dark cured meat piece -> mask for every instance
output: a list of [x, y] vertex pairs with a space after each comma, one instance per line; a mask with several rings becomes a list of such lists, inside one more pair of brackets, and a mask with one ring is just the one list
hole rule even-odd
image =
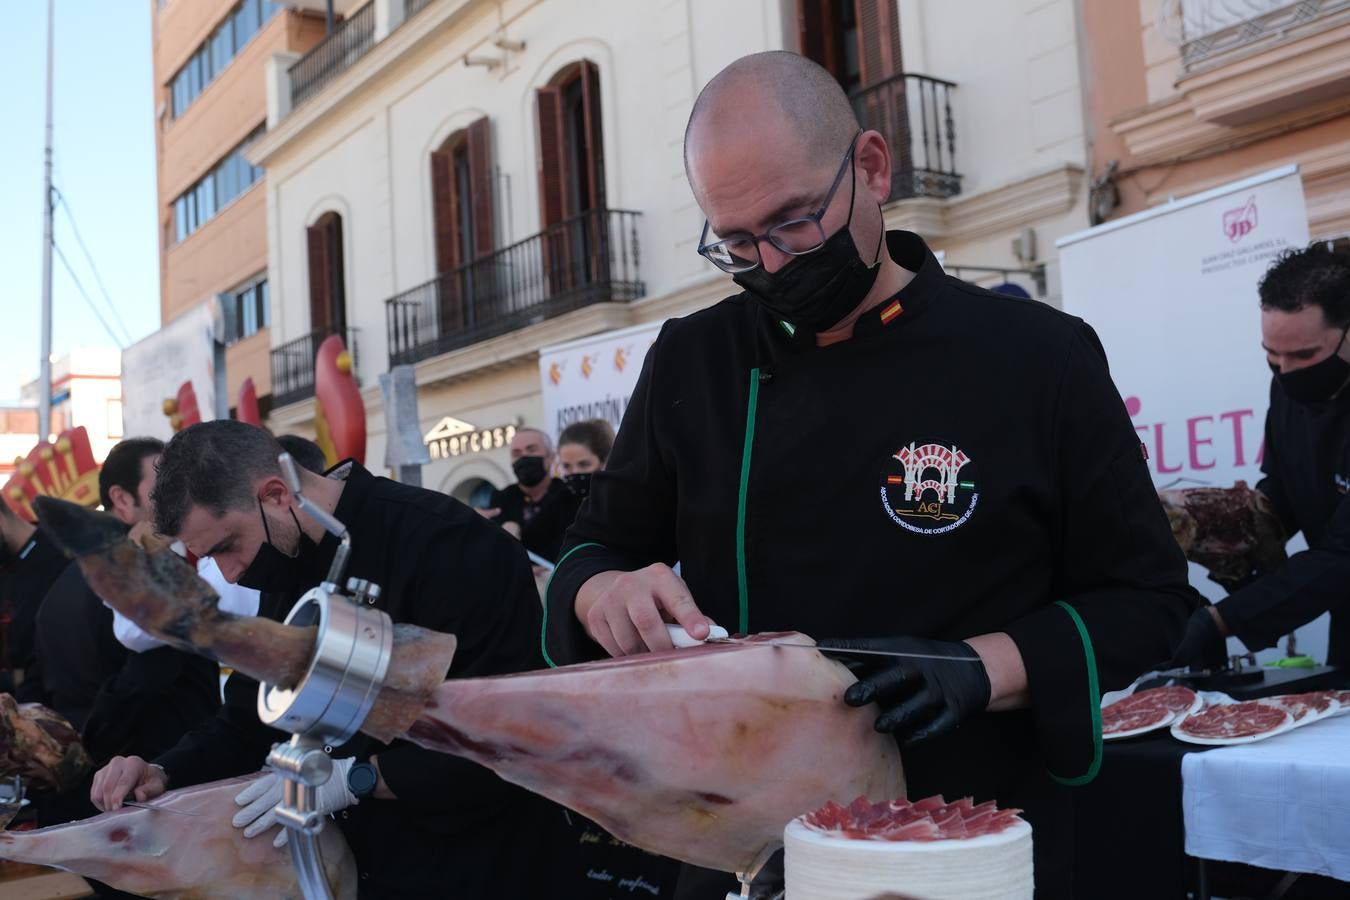
[[1190, 488], [1159, 491], [1159, 497], [1168, 516], [1175, 537], [1188, 559], [1206, 568], [1213, 580], [1231, 591], [1276, 568], [1286, 559], [1286, 536], [1267, 498], [1238, 480], [1231, 488]]
[[62, 791], [79, 782], [93, 765], [83, 747], [78, 732], [63, 718], [51, 710], [38, 704], [17, 704], [12, 696], [0, 693], [0, 776], [9, 777], [20, 775], [31, 784]]

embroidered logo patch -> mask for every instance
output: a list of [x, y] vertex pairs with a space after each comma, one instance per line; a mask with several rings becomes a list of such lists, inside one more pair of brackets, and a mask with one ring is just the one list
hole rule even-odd
[[969, 520], [978, 503], [978, 473], [971, 458], [954, 443], [935, 441], [915, 441], [897, 450], [882, 466], [880, 494], [883, 507], [894, 522], [909, 531], [922, 534], [943, 534], [953, 531]]

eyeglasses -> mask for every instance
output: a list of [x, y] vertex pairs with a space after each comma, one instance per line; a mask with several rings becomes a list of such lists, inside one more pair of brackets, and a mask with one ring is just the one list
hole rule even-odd
[[820, 249], [826, 241], [822, 220], [845, 175], [850, 169], [858, 136], [863, 133], [860, 129], [852, 139], [829, 190], [816, 212], [782, 222], [760, 235], [753, 235], [747, 232], [737, 232], [710, 244], [706, 243], [710, 233], [710, 226], [706, 218], [697, 252], [724, 271], [733, 274], [753, 270], [762, 264], [759, 248], [760, 242], [766, 240], [783, 253], [793, 256], [802, 256]]

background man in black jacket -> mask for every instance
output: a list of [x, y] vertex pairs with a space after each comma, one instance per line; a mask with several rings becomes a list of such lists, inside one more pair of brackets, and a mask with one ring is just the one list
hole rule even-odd
[[[359, 864], [361, 896], [385, 898], [438, 896], [449, 890], [466, 898], [546, 896], [555, 878], [562, 810], [501, 780], [479, 765], [397, 741], [388, 746], [361, 735], [332, 751], [337, 764], [323, 804], [344, 831]], [[344, 522], [353, 540], [347, 575], [370, 580], [384, 588], [377, 605], [394, 619], [458, 635], [459, 643], [448, 677], [500, 674], [538, 667], [539, 604], [524, 551], [517, 542], [450, 497], [382, 479], [349, 460], [325, 477], [302, 471], [305, 495]], [[338, 543], [298, 507], [277, 467], [278, 443], [261, 429], [228, 420], [199, 424], [175, 435], [161, 458], [154, 496], [156, 530], [183, 539], [193, 553], [214, 557], [224, 577], [264, 591], [262, 614], [280, 618], [290, 609], [280, 598], [294, 597], [323, 580]], [[92, 796], [99, 808], [116, 809], [128, 794], [147, 800], [163, 790], [256, 771], [281, 733], [262, 726], [256, 715], [257, 684], [237, 673], [230, 678], [222, 711], [151, 764], [139, 757], [115, 758], [95, 779]], [[274, 840], [265, 797], [247, 796], [234, 823], [259, 839]], [[375, 775], [374, 791], [363, 794], [359, 780], [344, 777], [359, 766]]]
[[1262, 478], [1255, 489], [1266, 496], [1289, 536], [1302, 531], [1310, 548], [1290, 557], [1279, 569], [1234, 592], [1225, 601], [1193, 612], [1175, 664], [1213, 667], [1225, 659], [1225, 635], [1237, 636], [1251, 651], [1275, 646], [1279, 637], [1331, 611], [1327, 662], [1350, 668], [1350, 482], [1350, 340], [1350, 257], [1319, 244], [1285, 253], [1268, 269], [1259, 286], [1263, 348], [1273, 373], [1266, 423]]
[[[139, 654], [128, 650], [114, 638], [112, 611], [89, 588], [77, 564], [71, 562], [46, 594], [37, 617], [38, 664], [43, 684], [43, 701], [83, 732], [84, 744], [97, 764], [121, 754], [155, 755], [171, 747], [191, 728], [212, 715], [220, 705], [218, 669], [214, 662], [163, 646]], [[130, 438], [118, 443], [110, 451], [99, 472], [100, 499], [103, 507], [129, 528], [151, 519], [150, 494], [155, 482], [155, 466], [164, 444], [155, 438]], [[85, 802], [84, 815], [94, 814]]]
[[1101, 762], [1099, 695], [1168, 657], [1196, 598], [1096, 335], [1084, 322], [1037, 303], [994, 294], [947, 276], [918, 235], [886, 231], [881, 206], [892, 190], [892, 153], [881, 133], [861, 130], [842, 88], [821, 67], [795, 54], [773, 51], [738, 60], [713, 79], [696, 101], [686, 133], [686, 165], [692, 190], [707, 219], [699, 252], [733, 276], [744, 292], [665, 326], [647, 356], [606, 470], [597, 474], [549, 588], [546, 649], [554, 662], [669, 648], [667, 620], [703, 639], [712, 620], [734, 632], [798, 630], [841, 647], [933, 655], [870, 666], [843, 698], [851, 705], [879, 704], [876, 726], [901, 740], [909, 795], [972, 795], [1023, 809], [1034, 828], [1038, 897], [1071, 897], [1073, 810], [1066, 787], [1093, 779]]
[[46, 592], [68, 565], [68, 560], [36, 526], [20, 517], [4, 500], [0, 500], [0, 620], [3, 624], [3, 644], [0, 648], [0, 692], [11, 693], [21, 702], [34, 702], [42, 699], [41, 679], [37, 670], [37, 615]]

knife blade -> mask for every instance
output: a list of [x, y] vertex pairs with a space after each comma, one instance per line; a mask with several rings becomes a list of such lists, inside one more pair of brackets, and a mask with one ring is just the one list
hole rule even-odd
[[163, 806], [159, 806], [135, 801], [123, 801], [122, 806], [170, 813], [175, 815], [191, 817], [198, 817], [200, 814], [175, 809]]
[[980, 657], [959, 657], [946, 655], [867, 649], [853, 649], [829, 647], [786, 641], [743, 641], [730, 638], [708, 638], [704, 643], [716, 643], [739, 644], [745, 646], [789, 647], [815, 650], [826, 655], [854, 656], [858, 655], [905, 659], [921, 659], [942, 661], [983, 663]]

